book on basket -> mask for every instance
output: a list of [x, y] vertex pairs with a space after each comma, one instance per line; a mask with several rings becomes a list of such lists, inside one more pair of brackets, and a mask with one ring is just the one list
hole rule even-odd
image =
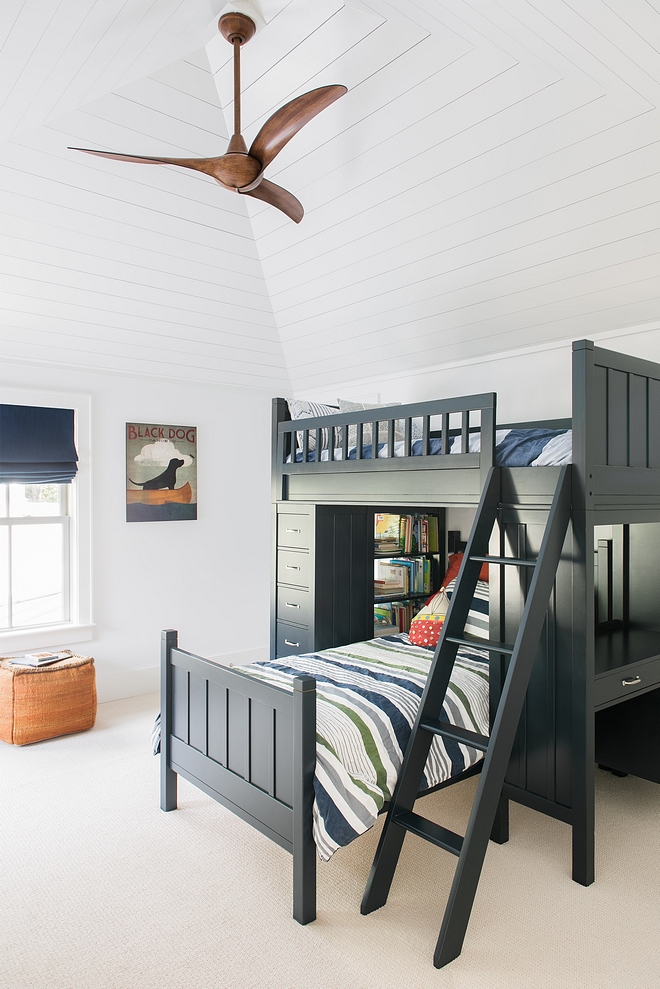
[[69, 651], [61, 651], [56, 653], [45, 651], [27, 654], [23, 656], [11, 659], [10, 664], [36, 667], [49, 665], [62, 659], [69, 658], [71, 654]]

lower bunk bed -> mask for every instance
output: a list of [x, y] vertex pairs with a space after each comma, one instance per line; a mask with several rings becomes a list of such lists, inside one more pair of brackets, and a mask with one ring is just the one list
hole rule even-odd
[[[327, 861], [336, 850], [370, 829], [393, 793], [434, 654], [434, 647], [414, 646], [405, 633], [239, 668], [224, 667], [178, 648], [176, 631], [162, 632], [161, 809], [175, 809], [179, 774], [293, 854], [293, 917], [303, 925], [316, 918], [316, 859]], [[452, 784], [480, 771], [483, 754], [460, 740], [461, 729], [489, 734], [488, 652], [467, 645], [459, 651], [444, 707], [446, 720], [457, 727], [456, 739], [436, 737], [429, 754], [420, 795]], [[489, 586], [480, 581], [467, 628], [474, 636], [483, 638]]]

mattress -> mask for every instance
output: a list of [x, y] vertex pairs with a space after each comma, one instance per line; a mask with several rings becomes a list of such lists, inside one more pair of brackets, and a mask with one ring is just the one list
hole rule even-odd
[[[320, 859], [328, 860], [336, 850], [369, 829], [392, 796], [435, 650], [410, 644], [407, 634], [397, 634], [317, 652], [282, 658], [241, 668], [243, 673], [291, 691], [293, 677], [310, 674], [317, 680], [317, 749], [313, 819], [314, 835]], [[442, 717], [451, 723], [487, 735], [489, 731], [488, 658], [484, 649], [460, 647], [450, 682]], [[420, 790], [430, 789], [462, 772], [483, 758], [483, 752], [436, 735], [433, 740]], [[480, 582], [465, 631], [487, 638], [488, 584]]]
[[[495, 461], [498, 466], [507, 467], [536, 466], [555, 466], [571, 463], [572, 447], [572, 430], [533, 428], [529, 429], [504, 429], [496, 431]], [[429, 441], [429, 456], [442, 454], [442, 438], [433, 437]], [[480, 433], [471, 434], [468, 452], [480, 452]], [[463, 453], [461, 439], [459, 435], [452, 440], [450, 454]], [[422, 440], [416, 440], [411, 447], [412, 456], [422, 456]], [[388, 451], [386, 443], [378, 443], [378, 459], [387, 459]], [[394, 457], [404, 457], [404, 442], [394, 444]], [[372, 459], [372, 446], [363, 444], [362, 459]], [[343, 452], [341, 447], [334, 447], [334, 460], [343, 460]], [[355, 446], [349, 448], [347, 460], [355, 460], [357, 452]], [[316, 461], [316, 451], [310, 450], [307, 457], [308, 462]], [[328, 449], [322, 449], [321, 460], [328, 461]], [[302, 453], [299, 449], [296, 454], [296, 462], [302, 462]]]

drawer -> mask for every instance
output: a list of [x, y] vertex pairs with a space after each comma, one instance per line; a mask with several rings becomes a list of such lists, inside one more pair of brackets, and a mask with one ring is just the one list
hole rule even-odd
[[636, 663], [632, 663], [613, 672], [595, 678], [594, 701], [596, 708], [642, 693], [654, 687], [660, 686], [660, 656]]
[[310, 586], [310, 557], [306, 553], [284, 550], [278, 551], [278, 561], [277, 565], [278, 571], [277, 577], [278, 583], [283, 583], [306, 587]]
[[311, 595], [309, 591], [301, 588], [279, 586], [277, 590], [277, 617], [281, 620], [307, 626], [311, 623]]
[[278, 546], [282, 546], [307, 549], [310, 545], [311, 516], [307, 515], [283, 513], [277, 516]]
[[311, 635], [309, 629], [291, 625], [278, 621], [277, 624], [277, 637], [276, 656], [279, 657], [290, 655], [296, 655], [311, 651]]

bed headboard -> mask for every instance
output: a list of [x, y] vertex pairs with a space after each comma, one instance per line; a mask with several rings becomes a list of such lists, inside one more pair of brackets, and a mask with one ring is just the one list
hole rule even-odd
[[574, 505], [583, 503], [586, 510], [657, 507], [660, 494], [660, 364], [596, 347], [591, 340], [573, 342], [573, 447]]

